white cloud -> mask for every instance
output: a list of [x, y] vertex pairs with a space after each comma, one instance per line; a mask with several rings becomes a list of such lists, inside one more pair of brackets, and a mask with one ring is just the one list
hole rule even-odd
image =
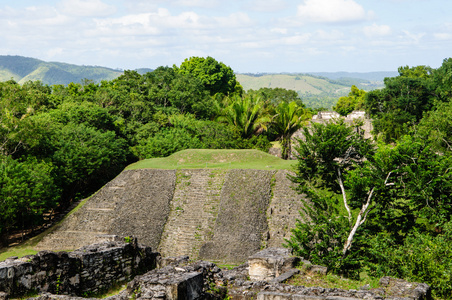
[[298, 34], [291, 36], [282, 38], [281, 41], [283, 44], [288, 45], [302, 45], [307, 43], [310, 39], [312, 35], [308, 33], [304, 34]]
[[213, 8], [218, 6], [222, 3], [218, 0], [178, 0], [174, 3], [177, 5], [189, 7], [194, 7], [209, 8]]
[[248, 15], [248, 14], [241, 12], [237, 12], [225, 17], [218, 17], [214, 18], [215, 22], [217, 23], [216, 25], [221, 27], [224, 28], [232, 27], [233, 28], [241, 28], [246, 27], [253, 26], [254, 23]]
[[353, 0], [305, 0], [304, 3], [298, 6], [297, 16], [303, 19], [302, 21], [325, 23], [333, 23], [348, 22], [361, 21], [367, 18], [364, 8]]
[[410, 43], [419, 44], [421, 39], [421, 38], [425, 36], [425, 33], [417, 33], [419, 34], [412, 33], [406, 30], [403, 30], [403, 32], [405, 35], [404, 39], [405, 38], [408, 38], [408, 42]]
[[116, 7], [104, 3], [100, 0], [62, 0], [57, 6], [59, 10], [63, 13], [71, 16], [82, 17], [105, 17], [114, 14], [116, 11]]
[[103, 35], [107, 35], [112, 36], [116, 35], [129, 36], [155, 35], [162, 34], [169, 34], [168, 30], [177, 29], [184, 31], [195, 29], [200, 29], [204, 27], [208, 27], [198, 14], [191, 12], [184, 12], [178, 15], [172, 15], [167, 9], [161, 8], [157, 10], [157, 12], [137, 14], [132, 14], [117, 18], [111, 18], [95, 19], [96, 27], [91, 30], [93, 34], [97, 33]]
[[252, 10], [252, 11], [263, 12], [273, 12], [281, 10], [286, 8], [288, 3], [284, 0], [253, 0], [248, 5], [247, 3], [246, 8]]
[[317, 30], [315, 34], [315, 37], [320, 40], [333, 41], [339, 40], [343, 38], [344, 37], [344, 33], [340, 31], [336, 30], [333, 30], [329, 32], [322, 30]]
[[452, 33], [438, 33], [434, 34], [434, 36], [435, 39], [443, 41], [452, 40]]
[[373, 37], [378, 37], [387, 36], [391, 34], [392, 32], [391, 27], [387, 25], [378, 25], [374, 23], [373, 25], [364, 27], [363, 30], [364, 34], [368, 37], [372, 38]]
[[441, 41], [445, 41], [452, 40], [452, 23], [444, 23], [439, 31], [433, 35], [435, 39]]
[[284, 34], [284, 35], [288, 33], [288, 29], [286, 28], [274, 27], [276, 28], [272, 28], [269, 30], [273, 33]]

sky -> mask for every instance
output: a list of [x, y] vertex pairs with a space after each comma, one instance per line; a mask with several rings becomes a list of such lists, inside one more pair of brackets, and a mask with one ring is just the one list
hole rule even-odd
[[236, 73], [325, 72], [345, 71], [350, 72], [397, 71], [397, 67], [425, 65], [438, 69], [444, 59], [452, 56], [452, 1], [447, 0], [228, 0], [26, 0], [0, 0], [0, 55], [17, 55], [80, 65], [93, 65], [119, 69], [156, 68], [160, 66], [178, 66], [186, 59], [193, 56], [212, 57], [231, 67]]

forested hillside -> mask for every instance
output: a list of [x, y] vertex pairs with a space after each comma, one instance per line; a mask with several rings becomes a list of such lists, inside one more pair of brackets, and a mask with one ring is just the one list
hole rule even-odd
[[[306, 106], [312, 108], [324, 108], [330, 110], [336, 102], [338, 97], [345, 96], [348, 92], [352, 84], [366, 91], [383, 87], [383, 80], [385, 76], [390, 76], [393, 72], [348, 73], [344, 72], [334, 73], [292, 74], [236, 74], [237, 79], [246, 91], [250, 89], [257, 90], [263, 88], [281, 88], [296, 91], [303, 100]], [[6, 81], [12, 79], [21, 84], [30, 81], [39, 81], [48, 85], [76, 83], [81, 83], [86, 80], [98, 83], [104, 80], [109, 81], [119, 76], [124, 72], [103, 67], [93, 66], [81, 66], [56, 62], [47, 62], [32, 58], [17, 56], [0, 56], [0, 81]], [[141, 75], [153, 71], [147, 67], [135, 70]]]
[[[292, 178], [311, 200], [304, 213], [310, 216], [310, 222], [298, 223], [288, 244], [297, 253], [317, 264], [327, 265], [330, 271], [351, 277], [368, 276], [377, 278], [388, 275], [431, 284], [437, 297], [452, 298], [452, 220], [452, 59], [445, 59], [437, 70], [424, 66], [398, 68], [398, 76], [385, 78], [383, 88], [366, 92], [362, 87], [354, 85], [335, 101], [334, 109], [343, 115], [355, 109], [364, 109], [373, 120], [375, 141], [365, 140], [357, 125], [349, 128], [341, 121], [304, 127], [314, 111], [305, 107], [304, 99], [294, 90], [268, 87], [245, 91], [231, 68], [212, 58], [191, 57], [175, 67], [160, 67], [150, 72], [126, 71], [115, 79], [96, 82], [87, 80], [66, 85], [47, 85], [37, 81], [28, 81], [21, 84], [9, 79], [0, 83], [0, 242], [17, 229], [35, 228], [44, 223], [44, 217], [69, 205], [72, 201], [89, 195], [118, 174], [126, 165], [144, 158], [163, 157], [184, 149], [259, 149], [267, 152], [271, 141], [279, 141], [283, 157], [287, 158], [291, 134], [303, 127], [305, 138], [299, 143], [296, 176]], [[18, 65], [15, 72], [26, 72]]]
[[107, 68], [94, 66], [80, 66], [56, 62], [45, 62], [37, 59], [18, 56], [0, 56], [0, 81], [6, 81], [12, 79], [22, 84], [28, 81], [36, 81], [38, 80], [45, 84], [51, 85], [58, 84], [67, 84], [71, 82], [78, 83], [85, 79], [92, 80], [99, 83], [102, 80], [111, 80], [122, 74], [122, 71], [115, 70]]

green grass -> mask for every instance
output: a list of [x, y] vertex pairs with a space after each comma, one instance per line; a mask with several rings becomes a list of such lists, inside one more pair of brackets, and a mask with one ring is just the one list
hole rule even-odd
[[282, 169], [291, 170], [297, 161], [291, 160], [284, 160], [258, 150], [228, 150], [194, 149], [189, 149], [175, 153], [170, 156], [163, 158], [155, 158], [143, 160], [128, 166], [126, 169], [200, 169], [208, 168], [209, 169], [247, 169], [270, 170], [280, 170]]
[[347, 290], [353, 289], [358, 290], [362, 287], [368, 284], [370, 288], [379, 288], [379, 281], [377, 278], [373, 278], [369, 277], [365, 274], [360, 274], [361, 280], [354, 280], [342, 277], [337, 275], [331, 274], [323, 275], [316, 273], [306, 272], [301, 267], [301, 273], [296, 275], [285, 282], [289, 284], [297, 286], [313, 287], [336, 288]]

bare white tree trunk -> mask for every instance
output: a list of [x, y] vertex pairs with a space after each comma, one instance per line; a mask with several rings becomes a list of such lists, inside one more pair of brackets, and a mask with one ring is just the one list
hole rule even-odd
[[352, 241], [358, 227], [362, 225], [366, 220], [367, 214], [369, 211], [368, 209], [371, 202], [371, 199], [373, 195], [374, 189], [373, 187], [369, 194], [366, 202], [362, 207], [357, 217], [354, 225], [344, 245], [343, 251], [343, 255], [344, 257], [349, 249], [350, 249]]
[[347, 202], [346, 194], [343, 182], [341, 176], [341, 172], [339, 167], [337, 168], [338, 178], [338, 182], [340, 186], [343, 199], [344, 205], [348, 213], [348, 216], [349, 224], [351, 224], [352, 220], [351, 210], [350, 209]]
[[[366, 221], [368, 213], [370, 212], [369, 208], [375, 188], [374, 186], [369, 193], [367, 199], [366, 203], [364, 203], [357, 217], [354, 225], [344, 245], [343, 252], [343, 256], [345, 256], [348, 250], [349, 251], [350, 250], [353, 239], [356, 232], [360, 225], [361, 226]], [[392, 172], [389, 172], [385, 180], [384, 185], [387, 186], [391, 186], [395, 184], [393, 183], [387, 183], [388, 180]]]

